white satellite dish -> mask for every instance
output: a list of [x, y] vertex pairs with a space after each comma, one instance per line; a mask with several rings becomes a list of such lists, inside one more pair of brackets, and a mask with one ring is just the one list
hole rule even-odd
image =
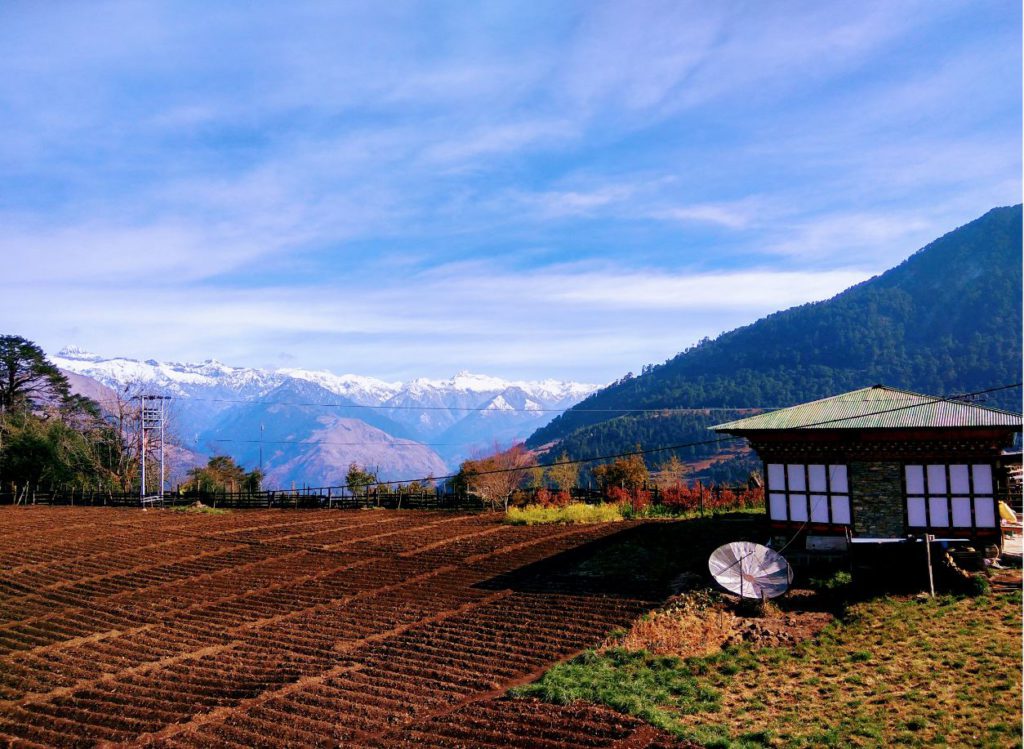
[[720, 547], [711, 554], [708, 565], [713, 578], [725, 589], [742, 597], [762, 600], [776, 597], [785, 593], [793, 579], [792, 569], [781, 555], [765, 546], [751, 542], [731, 542]]

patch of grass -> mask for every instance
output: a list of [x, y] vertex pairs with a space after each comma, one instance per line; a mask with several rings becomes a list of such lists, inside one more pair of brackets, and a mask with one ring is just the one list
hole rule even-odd
[[808, 582], [810, 588], [817, 591], [835, 591], [847, 589], [852, 585], [852, 575], [846, 571], [841, 570], [836, 572], [829, 577], [821, 578], [811, 578]]
[[680, 714], [715, 712], [720, 709], [720, 693], [684, 667], [679, 659], [669, 656], [656, 656], [643, 651], [636, 652], [614, 647], [600, 654], [591, 651], [550, 671], [538, 682], [512, 690], [515, 696], [534, 697], [559, 704], [568, 704], [581, 700], [604, 704], [623, 712], [638, 716], [663, 729], [679, 732], [680, 725], [676, 716]]
[[745, 507], [736, 507], [712, 509], [707, 509], [703, 514], [698, 510], [683, 510], [669, 506], [652, 504], [642, 508], [635, 509], [626, 503], [623, 507], [623, 514], [629, 519], [666, 518], [685, 520], [704, 518], [712, 519], [716, 516], [727, 515], [737, 518], [741, 516], [763, 517], [766, 510], [762, 507], [749, 508]]
[[177, 506], [169, 508], [175, 512], [191, 514], [221, 515], [230, 514], [231, 510], [222, 508], [218, 508], [206, 506], [199, 506], [190, 505], [186, 506]]
[[582, 503], [572, 503], [562, 507], [544, 507], [537, 505], [528, 505], [522, 508], [509, 508], [506, 514], [505, 522], [514, 525], [561, 524], [583, 524], [620, 521], [624, 519], [619, 505], [605, 503], [593, 505]]
[[927, 745], [974, 746], [1021, 746], [1021, 716], [1020, 595], [1013, 593], [982, 598], [956, 597], [922, 600], [884, 597], [851, 605], [847, 619], [834, 622], [816, 641], [805, 641], [791, 648], [728, 647], [716, 654], [682, 659], [612, 648], [602, 653], [592, 652], [552, 669], [536, 683], [519, 688], [515, 693], [563, 703], [579, 700], [602, 703], [645, 720], [677, 736], [708, 746], [731, 747], [771, 746], [780, 747]]

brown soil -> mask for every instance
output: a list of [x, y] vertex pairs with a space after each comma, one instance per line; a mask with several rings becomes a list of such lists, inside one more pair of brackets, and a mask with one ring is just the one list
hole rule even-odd
[[601, 708], [522, 704], [499, 699], [504, 690], [587, 648], [598, 646], [612, 628], [625, 627], [659, 603], [649, 594], [559, 583], [558, 571], [574, 556], [638, 525], [630, 522], [589, 526], [506, 526], [499, 516], [413, 511], [246, 511], [222, 515], [95, 508], [4, 508], [0, 508], [0, 745], [90, 746], [108, 743], [161, 746], [560, 746], [629, 747], [676, 745], [667, 735]]

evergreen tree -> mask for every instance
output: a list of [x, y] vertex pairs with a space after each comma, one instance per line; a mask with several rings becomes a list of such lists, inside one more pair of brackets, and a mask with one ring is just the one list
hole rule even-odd
[[68, 381], [56, 366], [47, 360], [41, 348], [34, 343], [16, 335], [2, 335], [0, 339], [0, 414], [25, 409], [36, 409], [44, 405], [61, 406], [70, 398]]

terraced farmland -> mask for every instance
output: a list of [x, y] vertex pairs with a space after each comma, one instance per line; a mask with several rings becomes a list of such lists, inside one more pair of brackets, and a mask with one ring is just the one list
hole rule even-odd
[[248, 511], [219, 516], [95, 508], [4, 508], [0, 508], [0, 742], [16, 746], [88, 746], [111, 743], [168, 747], [345, 746], [402, 747], [425, 746], [633, 747], [674, 745], [667, 738], [635, 720], [592, 706], [561, 707], [501, 698], [507, 688], [533, 678], [551, 664], [598, 642], [656, 603], [657, 591], [603, 589], [600, 580], [587, 581], [566, 573], [574, 561], [631, 530], [630, 524], [571, 527], [502, 525], [496, 516], [407, 511]]

